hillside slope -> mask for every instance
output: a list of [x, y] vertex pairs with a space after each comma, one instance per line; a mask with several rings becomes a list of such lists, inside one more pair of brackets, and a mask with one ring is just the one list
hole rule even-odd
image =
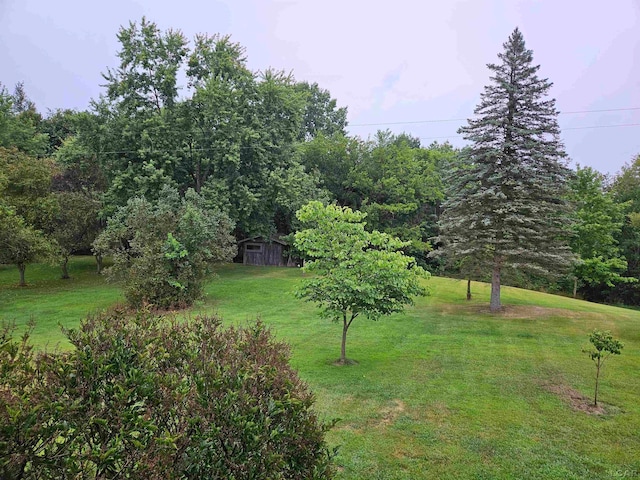
[[[260, 318], [292, 346], [292, 363], [317, 394], [317, 409], [324, 419], [341, 419], [329, 435], [330, 444], [340, 447], [336, 460], [340, 478], [397, 479], [443, 478], [540, 479], [579, 479], [640, 478], [640, 312], [507, 287], [503, 289], [504, 312], [496, 316], [488, 313], [489, 286], [474, 283], [474, 300], [464, 300], [466, 282], [438, 277], [428, 281], [432, 296], [419, 299], [407, 312], [374, 322], [359, 318], [353, 323], [347, 342], [347, 354], [359, 363], [346, 367], [332, 366], [340, 347], [340, 326], [319, 318], [315, 307], [292, 296], [303, 273], [295, 269], [260, 268], [232, 265], [223, 267], [207, 287], [207, 297], [193, 311], [217, 311], [227, 322], [242, 323]], [[23, 324], [32, 317], [38, 322], [33, 336], [36, 345], [52, 347], [63, 338], [56, 323], [74, 327], [88, 310], [103, 308], [121, 299], [117, 287], [94, 275], [91, 259], [73, 259], [71, 281], [57, 280], [57, 270], [39, 265], [28, 270], [33, 285], [23, 290], [13, 286], [16, 272], [11, 267], [0, 267], [0, 318]], [[595, 328], [610, 330], [626, 344], [621, 356], [609, 359], [605, 367], [601, 385], [602, 409], [588, 407], [594, 384], [595, 367], [581, 350], [588, 346], [588, 333]]]

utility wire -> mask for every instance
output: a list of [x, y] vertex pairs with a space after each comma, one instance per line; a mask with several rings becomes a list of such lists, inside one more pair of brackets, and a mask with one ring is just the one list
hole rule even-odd
[[586, 129], [603, 128], [624, 127], [636, 126], [640, 126], [640, 123], [631, 123], [629, 124], [625, 124], [603, 125], [584, 126], [574, 127], [569, 127], [563, 128], [560, 130], [575, 130]]
[[[562, 128], [561, 132], [568, 130], [574, 130], [591, 129], [604, 128], [625, 127], [640, 126], [640, 123], [631, 123], [629, 124], [600, 125], [585, 126], [573, 127]], [[449, 135], [445, 136], [423, 137], [418, 137], [419, 139], [424, 140], [439, 139], [462, 138], [462, 135]]]
[[[221, 147], [197, 147], [189, 150], [186, 148], [178, 148], [171, 150], [161, 150], [145, 149], [147, 153], [173, 153], [204, 152], [229, 151], [228, 147], [219, 146]], [[601, 128], [631, 127], [634, 126], [640, 126], [640, 123], [631, 123], [629, 124], [597, 125], [588, 126], [570, 127], [561, 129], [562, 132], [569, 130], [596, 129]], [[272, 145], [268, 146], [255, 144], [257, 145], [246, 145], [236, 146], [233, 150], [276, 149], [280, 147]], [[100, 155], [115, 154], [139, 154], [141, 150], [130, 150], [106, 151], [96, 152]], [[462, 138], [462, 135], [443, 135], [445, 136], [417, 137], [421, 140], [430, 140], [445, 139]]]
[[[197, 147], [189, 149], [185, 147], [179, 147], [172, 150], [157, 150], [155, 153], [172, 153], [203, 152], [228, 151], [229, 146], [220, 146], [216, 147]], [[630, 123], [628, 124], [598, 125], [571, 127], [562, 128], [560, 131], [590, 129], [640, 126], [640, 123]], [[99, 155], [108, 155], [139, 154], [141, 150], [145, 150], [149, 153], [154, 153], [152, 147], [147, 149], [133, 150], [101, 151], [96, 153]], [[254, 145], [236, 145], [233, 149], [235, 150], [278, 149], [279, 147], [275, 145], [253, 144]], [[584, 113], [605, 112], [631, 110], [640, 110], [640, 108], [615, 109], [565, 112], [565, 114]], [[387, 125], [417, 123], [436, 122], [453, 121], [457, 119], [451, 119], [449, 120], [437, 120], [410, 122], [402, 122], [379, 124], [362, 124], [356, 126], [373, 125]], [[462, 135], [445, 135], [443, 136], [417, 137], [421, 140], [430, 140], [445, 139], [462, 138]]]
[[[348, 124], [348, 127], [380, 126], [389, 125], [414, 124], [429, 123], [439, 123], [465, 121], [468, 118], [452, 118], [450, 119], [418, 120], [419, 121], [404, 121], [392, 122], [374, 123]], [[635, 111], [640, 110], [640, 107], [631, 107], [627, 108], [606, 109], [594, 110], [580, 110], [559, 112], [559, 115], [591, 113], [619, 112], [622, 111]]]

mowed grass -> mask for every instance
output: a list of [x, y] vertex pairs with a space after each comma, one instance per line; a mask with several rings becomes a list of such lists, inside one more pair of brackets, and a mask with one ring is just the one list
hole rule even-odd
[[[293, 292], [304, 275], [297, 269], [266, 268], [232, 265], [223, 267], [206, 288], [207, 297], [191, 312], [217, 312], [229, 323], [253, 322], [258, 317], [270, 326], [277, 337], [291, 344], [292, 363], [317, 396], [316, 409], [323, 420], [340, 419], [328, 435], [329, 445], [340, 447], [336, 462], [339, 479], [595, 479], [640, 478], [640, 312], [605, 306], [513, 288], [503, 288], [504, 313], [492, 316], [487, 310], [489, 286], [473, 283], [474, 300], [464, 301], [466, 282], [436, 277], [428, 281], [432, 296], [421, 298], [402, 315], [394, 315], [375, 323], [359, 317], [351, 327], [347, 341], [347, 355], [359, 363], [342, 368], [331, 364], [339, 355], [341, 326], [319, 318], [315, 307], [296, 299]], [[61, 281], [57, 270], [43, 266], [31, 266], [27, 271], [28, 288], [18, 289], [16, 268], [0, 267], [0, 317], [22, 325], [32, 317], [38, 322], [33, 341], [41, 347], [65, 343], [57, 325], [76, 326], [86, 312], [101, 309], [122, 299], [118, 289], [95, 274], [91, 258], [78, 258], [71, 265], [72, 280]], [[595, 368], [582, 349], [588, 347], [588, 333], [595, 328], [610, 330], [626, 344], [621, 356], [611, 357], [604, 368], [600, 396], [605, 412], [597, 415], [574, 408], [576, 395], [592, 396]]]
[[17, 268], [11, 265], [0, 265], [0, 320], [22, 326], [32, 319], [37, 323], [31, 338], [34, 345], [51, 350], [57, 348], [68, 348], [68, 343], [59, 326], [68, 328], [75, 327], [87, 314], [103, 310], [116, 303], [124, 300], [119, 286], [105, 282], [104, 278], [96, 273], [96, 263], [92, 256], [72, 258], [69, 263], [69, 273], [72, 278], [65, 280], [61, 279], [61, 269], [43, 264], [28, 265], [26, 271], [27, 287], [18, 287], [19, 275]]

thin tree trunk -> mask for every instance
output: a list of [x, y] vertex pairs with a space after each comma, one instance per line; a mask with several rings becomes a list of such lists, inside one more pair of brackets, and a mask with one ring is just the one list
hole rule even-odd
[[348, 324], [347, 319], [346, 312], [343, 316], [343, 328], [341, 348], [341, 354], [340, 361], [338, 361], [342, 364], [346, 364], [346, 340], [349, 323]]
[[501, 272], [501, 265], [499, 261], [495, 261], [492, 276], [491, 290], [490, 305], [490, 312], [497, 312], [501, 310], [501, 303], [500, 294], [501, 282], [500, 278]]
[[25, 276], [26, 264], [18, 264], [18, 267], [20, 275], [20, 281], [19, 286], [23, 286], [22, 287], [26, 286]]
[[577, 277], [574, 277], [573, 295], [573, 298], [576, 298], [577, 296], [577, 285], [578, 281]]
[[468, 279], [467, 283], [467, 287], [466, 300], [468, 300], [468, 301], [472, 299], [471, 288], [471, 279]]
[[103, 259], [102, 255], [96, 254], [95, 257], [97, 265], [97, 274], [101, 274], [103, 266]]
[[596, 365], [596, 382], [595, 387], [594, 402], [594, 406], [598, 407], [597, 406], [598, 389], [599, 381], [599, 375], [601, 367], [600, 357], [599, 359], [598, 357], [598, 361]]
[[195, 189], [197, 193], [200, 193], [201, 189], [201, 161], [200, 158], [197, 162], [196, 169], [196, 174]]
[[68, 262], [69, 258], [65, 256], [61, 265], [62, 271], [62, 279], [69, 279], [70, 277], [69, 275], [67, 265], [68, 267]]

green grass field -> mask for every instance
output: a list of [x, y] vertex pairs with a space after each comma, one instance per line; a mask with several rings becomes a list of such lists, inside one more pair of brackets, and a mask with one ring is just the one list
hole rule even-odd
[[[315, 307], [296, 299], [292, 293], [303, 275], [299, 270], [230, 265], [219, 269], [219, 276], [208, 284], [205, 298], [192, 312], [217, 312], [229, 323], [253, 322], [258, 316], [292, 347], [292, 363], [317, 396], [316, 408], [322, 418], [341, 420], [327, 436], [331, 446], [340, 446], [336, 462], [340, 479], [597, 479], [640, 478], [640, 312], [605, 306], [513, 288], [503, 288], [504, 314], [488, 314], [488, 286], [474, 283], [474, 300], [464, 301], [466, 282], [442, 278], [428, 280], [432, 296], [420, 299], [404, 313], [375, 322], [357, 318], [349, 332], [346, 353], [359, 364], [343, 367], [331, 365], [339, 355], [341, 326], [319, 318]], [[123, 299], [117, 285], [111, 285], [95, 274], [92, 258], [75, 258], [70, 266], [71, 280], [59, 280], [59, 271], [47, 266], [29, 266], [27, 272], [28, 288], [16, 288], [18, 276], [16, 267], [0, 266], [0, 318], [23, 326], [31, 317], [38, 323], [32, 341], [41, 348], [68, 348], [57, 324], [72, 328], [87, 312], [98, 310]], [[605, 409], [597, 414], [584, 410], [594, 386], [595, 367], [581, 349], [588, 347], [588, 333], [595, 328], [610, 330], [626, 344], [621, 356], [610, 358], [604, 369], [600, 398]]]

